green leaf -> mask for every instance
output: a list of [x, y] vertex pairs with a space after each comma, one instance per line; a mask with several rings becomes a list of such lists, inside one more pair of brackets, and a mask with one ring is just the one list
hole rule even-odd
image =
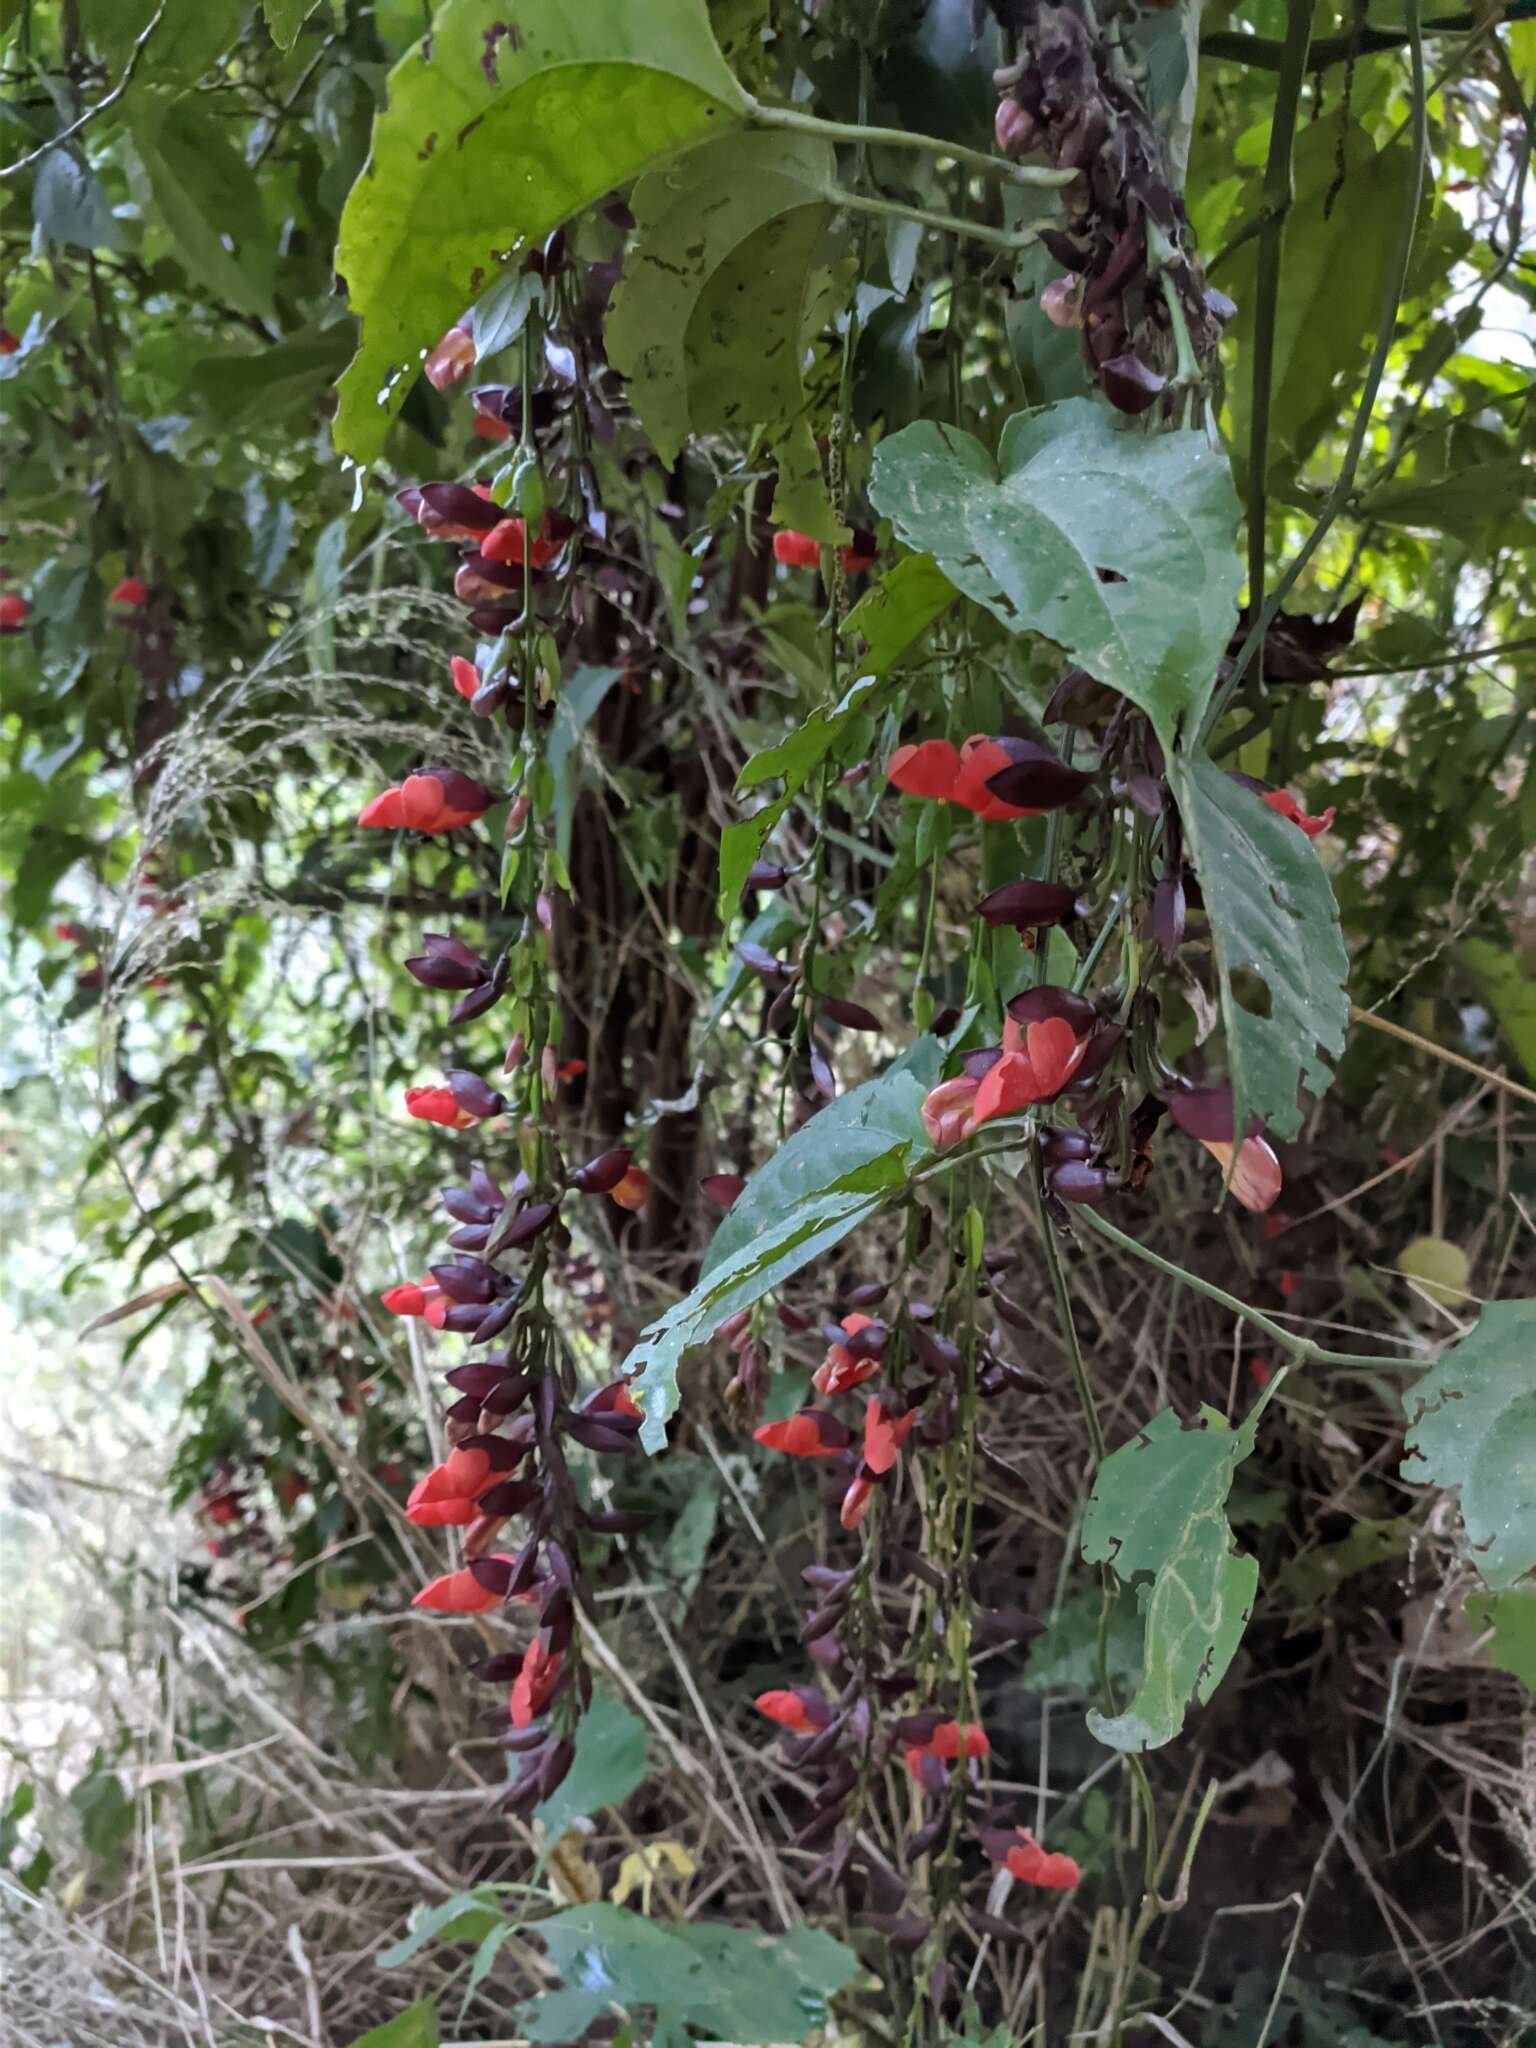
[[518, 269], [502, 276], [477, 300], [471, 311], [472, 333], [478, 363], [506, 347], [521, 333], [531, 309], [540, 301], [543, 281], [536, 274]]
[[351, 2044], [351, 2048], [439, 2048], [440, 2040], [435, 2004], [430, 1998], [415, 2003], [393, 2019], [359, 2037]]
[[1455, 948], [1456, 957], [1470, 972], [1527, 1074], [1536, 1080], [1536, 978], [1526, 971], [1519, 958], [1485, 940], [1471, 939], [1461, 941]]
[[146, 99], [135, 102], [132, 142], [148, 185], [152, 208], [174, 243], [176, 255], [191, 277], [231, 308], [263, 318], [273, 318], [272, 244], [257, 182], [220, 120], [202, 112], [191, 98], [168, 102]]
[[739, 2043], [796, 2042], [827, 2021], [828, 2001], [858, 1970], [858, 1958], [826, 1933], [801, 1925], [778, 1935], [702, 1921], [665, 1926], [608, 1903], [570, 1908], [535, 1925], [566, 1988], [519, 2006], [514, 2019], [535, 2043], [571, 2041], [615, 2009], [655, 2008], [654, 2040], [685, 2040], [682, 2029], [692, 2025], [714, 2038]]
[[[1104, 1594], [1098, 1587], [1069, 1595], [1044, 1633], [1030, 1647], [1026, 1669], [1018, 1684], [1027, 1693], [1064, 1692], [1092, 1698], [1100, 1690], [1098, 1646]], [[1110, 1679], [1131, 1684], [1139, 1671], [1143, 1632], [1135, 1595], [1130, 1588], [1120, 1587], [1114, 1597], [1105, 1634], [1105, 1657]]]
[[433, 1940], [478, 1942], [504, 1918], [493, 1890], [485, 1888], [457, 1894], [413, 1918], [406, 1934], [375, 1956], [375, 1964], [380, 1969], [398, 1969], [413, 1959], [428, 1942]]
[[263, 10], [268, 29], [278, 47], [286, 51], [292, 47], [309, 15], [314, 12], [320, 0], [262, 0]]
[[1404, 1478], [1458, 1490], [1467, 1543], [1486, 1584], [1495, 1591], [1508, 1588], [1536, 1566], [1536, 1381], [1531, 1370], [1536, 1353], [1536, 1298], [1485, 1304], [1471, 1333], [1448, 1349], [1403, 1400], [1410, 1423], [1404, 1442], [1408, 1454], [1400, 1469]]
[[726, 1317], [752, 1304], [873, 1215], [907, 1182], [913, 1162], [931, 1149], [920, 1118], [921, 1102], [942, 1061], [937, 1041], [925, 1037], [883, 1074], [823, 1108], [755, 1173], [719, 1227], [694, 1289], [647, 1328], [624, 1362], [624, 1371], [641, 1373], [632, 1390], [646, 1412], [641, 1441], [653, 1453], [666, 1443], [666, 1424], [678, 1406], [677, 1371], [684, 1352], [707, 1339]]
[[637, 185], [631, 202], [637, 225], [604, 332], [609, 360], [629, 380], [631, 398], [663, 464], [672, 464], [689, 434], [728, 430], [740, 438], [754, 425], [788, 422], [804, 411], [802, 366], [808, 340], [825, 322], [832, 208], [824, 196], [836, 173], [831, 145], [817, 138], [766, 131], [729, 136], [703, 146]]
[[[1275, 314], [1268, 468], [1298, 469], [1337, 417], [1342, 384], [1361, 369], [1378, 327], [1395, 223], [1410, 202], [1414, 174], [1413, 151], [1403, 144], [1379, 153], [1361, 127], [1334, 121], [1312, 123], [1297, 134], [1294, 155], [1295, 192], [1286, 220], [1281, 291]], [[1234, 360], [1228, 380], [1232, 447], [1248, 449], [1251, 429], [1249, 403], [1255, 338], [1257, 241], [1251, 239], [1238, 250], [1221, 284], [1240, 309], [1227, 332]], [[1263, 205], [1262, 174], [1254, 176], [1243, 211], [1252, 219]], [[1344, 182], [1333, 192], [1341, 163]]]
[[[1171, 755], [1170, 775], [1210, 925], [1234, 1100], [1234, 1128], [1241, 1129], [1255, 1113], [1285, 1139], [1300, 1130], [1299, 1089], [1303, 1084], [1320, 1095], [1333, 1079], [1324, 1057], [1342, 1053], [1348, 1020], [1347, 959], [1331, 883], [1309, 839], [1295, 824], [1271, 811], [1256, 794], [1222, 772], [1204, 753]], [[1259, 976], [1267, 991], [1267, 1016], [1244, 1006], [1234, 980], [1239, 971]]]
[[1040, 633], [1145, 711], [1168, 747], [1182, 722], [1194, 729], [1208, 701], [1219, 660], [1236, 623], [1241, 566], [1234, 546], [1239, 510], [1227, 463], [1196, 430], [1149, 435], [1121, 425], [1100, 405], [1076, 399], [1008, 420], [995, 463], [975, 438], [936, 422], [920, 422], [882, 441], [876, 453], [870, 498], [910, 547], [930, 553], [946, 577], [1015, 632]]
[[1407, 1553], [1417, 1531], [1409, 1518], [1362, 1518], [1337, 1542], [1317, 1545], [1288, 1560], [1274, 1583], [1275, 1598], [1302, 1615], [1322, 1606], [1340, 1582], [1365, 1570]]
[[561, 1786], [535, 1809], [535, 1816], [543, 1825], [547, 1842], [555, 1842], [577, 1819], [588, 1817], [627, 1798], [643, 1782], [648, 1766], [646, 1723], [610, 1696], [598, 1695], [578, 1724], [575, 1738], [576, 1752], [570, 1771]]
[[73, 154], [67, 145], [51, 149], [37, 168], [33, 186], [32, 209], [34, 224], [44, 239], [89, 250], [120, 248], [123, 239], [98, 179], [83, 159]]
[[162, 92], [173, 86], [187, 87], [200, 78], [239, 34], [244, 10], [242, 0], [92, 0], [81, 0], [82, 22], [91, 50], [119, 74], [125, 67], [136, 39], [158, 10], [161, 14], [131, 89], [131, 101], [137, 101], [149, 89]]
[[1211, 1426], [1185, 1430], [1173, 1410], [1165, 1409], [1134, 1439], [1101, 1464], [1083, 1524], [1082, 1553], [1086, 1561], [1106, 1563], [1124, 1585], [1151, 1575], [1139, 1589], [1144, 1628], [1141, 1680], [1127, 1710], [1113, 1717], [1090, 1711], [1089, 1730], [1109, 1747], [1130, 1753], [1161, 1746], [1178, 1735], [1191, 1700], [1208, 1701], [1235, 1654], [1257, 1589], [1257, 1561], [1236, 1552], [1225, 1508], [1234, 1473], [1252, 1449], [1256, 1415], [1237, 1432]]
[[880, 678], [867, 673], [855, 680], [835, 705], [818, 707], [811, 716], [792, 728], [783, 742], [751, 756], [738, 776], [737, 791], [749, 790], [769, 780], [782, 779], [784, 787], [780, 796], [747, 819], [728, 826], [721, 836], [719, 914], [723, 922], [734, 916], [749, 872], [771, 833], [795, 797], [836, 746], [855, 718], [872, 707], [869, 701]]
[[270, 346], [203, 356], [192, 366], [185, 388], [190, 398], [216, 421], [221, 434], [248, 424], [273, 425], [299, 406], [313, 406], [333, 386], [350, 353], [350, 338], [344, 326], [306, 330]]
[[611, 687], [623, 674], [622, 668], [583, 667], [578, 669], [561, 689], [545, 750], [545, 760], [553, 780], [557, 849], [562, 860], [569, 862], [573, 814], [577, 791], [578, 752], [582, 733], [591, 722]]
[[1486, 462], [1422, 482], [1411, 479], [1384, 484], [1361, 495], [1351, 510], [1360, 521], [1439, 531], [1472, 540], [1491, 522], [1517, 514], [1536, 490], [1530, 466], [1517, 457]]
[[862, 636], [867, 650], [859, 666], [867, 673], [882, 677], [940, 616], [954, 603], [958, 593], [930, 555], [917, 554], [905, 557], [880, 578], [843, 620], [842, 634]]
[[743, 112], [742, 95], [713, 41], [703, 0], [656, 0], [641, 9], [623, 0], [523, 0], [513, 28], [499, 0], [447, 0], [427, 36], [391, 73], [388, 106], [375, 120], [370, 161], [344, 209], [336, 262], [364, 328], [358, 353], [342, 382], [335, 433], [338, 447], [361, 463], [375, 458], [424, 353], [473, 301], [492, 269], [661, 158], [722, 131]]
[[1491, 1663], [1517, 1677], [1531, 1691], [1536, 1694], [1536, 1587], [1518, 1587], [1495, 1593], [1474, 1594], [1465, 1601], [1465, 1615], [1478, 1630], [1492, 1629], [1494, 1633], [1482, 1652]]

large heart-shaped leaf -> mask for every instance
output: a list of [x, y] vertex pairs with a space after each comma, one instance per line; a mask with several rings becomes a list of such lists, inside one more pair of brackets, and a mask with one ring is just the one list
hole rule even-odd
[[1494, 1590], [1509, 1588], [1536, 1566], [1536, 1311], [1536, 1298], [1485, 1303], [1471, 1334], [1450, 1348], [1403, 1398], [1410, 1425], [1405, 1441], [1408, 1454], [1401, 1468], [1404, 1478], [1458, 1489], [1467, 1542], [1486, 1584]]
[[1241, 570], [1235, 546], [1238, 507], [1227, 461], [1195, 430], [1152, 435], [1116, 423], [1103, 406], [1075, 398], [1034, 413], [1015, 415], [1004, 427], [996, 463], [973, 437], [936, 422], [919, 422], [880, 443], [870, 497], [910, 546], [931, 554], [946, 577], [1017, 633], [1040, 633], [1147, 712], [1167, 746], [1182, 723], [1194, 729], [1208, 701], [1218, 662], [1236, 623]]
[[358, 353], [343, 379], [335, 432], [338, 447], [361, 462], [375, 457], [423, 354], [479, 294], [494, 271], [583, 208], [671, 153], [723, 131], [744, 114], [743, 96], [713, 41], [703, 0], [581, 0], [526, 0], [510, 13], [500, 0], [447, 0], [429, 33], [391, 73], [388, 108], [375, 119], [370, 162], [346, 201], [336, 261], [364, 327]]
[[1129, 1753], [1160, 1746], [1177, 1736], [1191, 1700], [1208, 1701], [1236, 1651], [1257, 1589], [1257, 1562], [1236, 1552], [1225, 1509], [1235, 1469], [1252, 1449], [1256, 1416], [1237, 1432], [1213, 1425], [1185, 1430], [1171, 1408], [1158, 1414], [1138, 1438], [1117, 1450], [1101, 1464], [1084, 1521], [1082, 1551], [1086, 1561], [1106, 1563], [1124, 1585], [1138, 1580], [1144, 1630], [1142, 1677], [1128, 1708], [1113, 1718], [1092, 1710], [1087, 1719], [1093, 1735], [1110, 1747]]
[[[1333, 1079], [1324, 1056], [1342, 1052], [1348, 1020], [1348, 961], [1331, 884], [1310, 840], [1295, 824], [1271, 811], [1255, 792], [1226, 775], [1203, 752], [1170, 757], [1170, 774], [1210, 924], [1237, 1130], [1256, 1114], [1284, 1138], [1300, 1129], [1299, 1089], [1303, 1084], [1320, 1095]], [[1265, 990], [1233, 982], [1242, 972], [1261, 978]]]
[[662, 461], [670, 464], [691, 432], [730, 431], [742, 436], [753, 426], [792, 421], [805, 406], [802, 374], [807, 336], [825, 322], [831, 276], [829, 231], [835, 210], [825, 196], [836, 171], [831, 145], [817, 138], [764, 132], [734, 135], [702, 147], [638, 183], [631, 202], [637, 225], [604, 332], [609, 359], [630, 381], [630, 396]]
[[757, 1170], [720, 1225], [693, 1290], [649, 1327], [624, 1361], [625, 1372], [640, 1372], [632, 1387], [645, 1412], [641, 1441], [652, 1452], [665, 1446], [667, 1422], [678, 1406], [677, 1372], [685, 1351], [706, 1340], [727, 1317], [752, 1304], [876, 1213], [907, 1182], [914, 1162], [931, 1148], [919, 1114], [924, 1095], [937, 1077], [942, 1058], [937, 1040], [925, 1036], [883, 1074], [825, 1107]]

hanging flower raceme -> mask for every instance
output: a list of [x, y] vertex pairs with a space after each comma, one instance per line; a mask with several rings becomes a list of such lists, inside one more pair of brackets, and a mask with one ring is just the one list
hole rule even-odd
[[906, 1765], [911, 1776], [928, 1791], [944, 1792], [948, 1783], [947, 1765], [959, 1760], [973, 1761], [990, 1754], [990, 1742], [980, 1725], [960, 1723], [931, 1712], [910, 1716], [896, 1724], [895, 1733], [904, 1742]]
[[888, 1334], [885, 1325], [868, 1316], [855, 1312], [843, 1318], [840, 1327], [842, 1335], [831, 1342], [824, 1361], [813, 1376], [812, 1384], [818, 1394], [831, 1396], [848, 1391], [880, 1370]]
[[833, 1457], [846, 1450], [851, 1442], [851, 1432], [839, 1419], [828, 1412], [807, 1407], [784, 1419], [760, 1425], [754, 1432], [754, 1440], [768, 1448], [798, 1457]]
[[973, 735], [958, 749], [949, 740], [931, 740], [898, 748], [887, 764], [887, 776], [898, 789], [912, 796], [955, 803], [986, 821], [999, 822], [1039, 815], [1074, 801], [1090, 784], [1093, 776], [1070, 767], [1047, 747], [1021, 738]]
[[1007, 1869], [1016, 1880], [1046, 1889], [1074, 1890], [1081, 1881], [1081, 1869], [1074, 1859], [1063, 1853], [1046, 1851], [1027, 1828], [1017, 1827], [1010, 1829], [985, 1829], [978, 1838], [990, 1862]]
[[439, 482], [399, 491], [396, 500], [430, 538], [477, 541], [498, 526], [503, 514], [492, 498], [489, 486]]
[[445, 1460], [418, 1482], [407, 1500], [406, 1515], [411, 1522], [422, 1527], [467, 1526], [476, 1519], [478, 1500], [518, 1466], [528, 1446], [518, 1445], [503, 1437], [480, 1436], [452, 1449]]
[[538, 1718], [551, 1698], [560, 1674], [562, 1658], [547, 1647], [540, 1635], [529, 1644], [511, 1691], [509, 1706], [510, 1721], [515, 1728], [526, 1729]]
[[402, 784], [387, 789], [366, 805], [356, 821], [360, 826], [393, 829], [413, 829], [429, 833], [446, 832], [474, 822], [497, 800], [493, 792], [468, 776], [450, 768], [430, 767], [408, 776]]
[[1259, 1119], [1252, 1118], [1242, 1142], [1234, 1144], [1234, 1100], [1229, 1086], [1181, 1090], [1170, 1097], [1169, 1112], [1173, 1122], [1188, 1135], [1196, 1139], [1219, 1163], [1235, 1200], [1253, 1213], [1264, 1213], [1277, 1201], [1283, 1187], [1283, 1172], [1277, 1156], [1268, 1142]]

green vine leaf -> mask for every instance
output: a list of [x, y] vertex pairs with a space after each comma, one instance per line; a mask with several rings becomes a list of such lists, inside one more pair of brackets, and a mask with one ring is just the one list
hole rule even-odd
[[[1226, 775], [1206, 754], [1171, 755], [1169, 772], [1210, 924], [1237, 1130], [1256, 1114], [1284, 1139], [1300, 1130], [1299, 1088], [1304, 1085], [1321, 1095], [1333, 1080], [1326, 1058], [1342, 1053], [1348, 1022], [1348, 960], [1331, 883], [1309, 839], [1294, 824], [1271, 811], [1254, 792]], [[1267, 991], [1267, 1015], [1245, 1005], [1232, 978], [1241, 971], [1259, 976]]]
[[691, 434], [728, 431], [743, 439], [756, 426], [788, 426], [807, 406], [802, 376], [810, 341], [827, 324], [836, 290], [834, 208], [824, 196], [836, 173], [832, 147], [816, 137], [747, 132], [706, 144], [637, 184], [631, 204], [638, 224], [605, 329], [610, 362], [629, 379], [630, 396], [662, 463], [671, 464]]
[[1492, 1629], [1492, 1634], [1482, 1653], [1490, 1663], [1518, 1678], [1532, 1694], [1536, 1694], [1536, 1586], [1472, 1595], [1464, 1603], [1464, 1614], [1477, 1630]]
[[512, 25], [497, 0], [447, 0], [428, 35], [393, 69], [387, 108], [375, 119], [369, 164], [346, 201], [336, 261], [364, 327], [358, 352], [342, 381], [335, 434], [338, 447], [361, 463], [375, 458], [423, 355], [481, 291], [494, 269], [660, 159], [722, 131], [743, 116], [744, 100], [712, 37], [703, 0], [659, 0], [640, 9], [620, 0], [586, 0], [577, 8], [556, 0], [524, 0]]
[[884, 676], [957, 599], [957, 590], [930, 556], [917, 554], [901, 558], [861, 599], [843, 621], [841, 632], [846, 637], [862, 636], [867, 650], [859, 665], [867, 673]]
[[1467, 1544], [1486, 1584], [1496, 1592], [1511, 1587], [1536, 1565], [1536, 1380], [1531, 1372], [1536, 1353], [1536, 1298], [1485, 1304], [1471, 1333], [1451, 1347], [1403, 1398], [1409, 1423], [1402, 1477], [1458, 1491]]
[[1112, 1717], [1090, 1711], [1089, 1730], [1108, 1747], [1131, 1753], [1162, 1746], [1179, 1734], [1191, 1701], [1208, 1702], [1237, 1649], [1257, 1590], [1258, 1563], [1235, 1551], [1226, 1503], [1237, 1467], [1252, 1451], [1257, 1415], [1235, 1433], [1208, 1420], [1203, 1428], [1185, 1429], [1172, 1409], [1164, 1409], [1134, 1441], [1114, 1452], [1100, 1467], [1084, 1521], [1081, 1552], [1087, 1562], [1108, 1564], [1122, 1585], [1137, 1581], [1143, 1622], [1142, 1677], [1127, 1710]]
[[1210, 697], [1218, 662], [1236, 624], [1242, 570], [1235, 547], [1238, 507], [1228, 464], [1198, 431], [1148, 435], [1116, 424], [1103, 406], [1073, 398], [1037, 412], [1016, 415], [1004, 426], [996, 462], [972, 436], [936, 422], [922, 421], [882, 441], [876, 453], [870, 498], [910, 547], [931, 554], [944, 575], [1016, 633], [1040, 633], [1147, 713], [1169, 748], [1181, 724], [1196, 727]]
[[677, 1373], [684, 1352], [707, 1339], [727, 1317], [753, 1304], [815, 1257], [839, 1243], [907, 1183], [915, 1163], [932, 1149], [920, 1118], [921, 1101], [938, 1076], [942, 1056], [936, 1039], [924, 1037], [881, 1075], [821, 1109], [750, 1178], [717, 1231], [694, 1288], [644, 1332], [624, 1362], [625, 1373], [640, 1372], [632, 1390], [645, 1412], [641, 1441], [653, 1453], [666, 1443], [666, 1425], [678, 1407]]

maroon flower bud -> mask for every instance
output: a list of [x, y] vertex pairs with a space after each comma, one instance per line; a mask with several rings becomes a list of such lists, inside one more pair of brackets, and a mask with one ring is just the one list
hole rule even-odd
[[1034, 742], [1006, 737], [1000, 742], [1012, 757], [1009, 765], [987, 778], [986, 787], [1000, 801], [1024, 809], [1043, 811], [1058, 808], [1080, 796], [1093, 782], [1093, 774], [1072, 768], [1051, 750]]
[[1139, 415], [1154, 403], [1165, 387], [1166, 379], [1143, 362], [1133, 353], [1122, 353], [1101, 364], [1100, 379], [1106, 396], [1117, 410], [1130, 415]]
[[1185, 933], [1186, 901], [1181, 877], [1176, 873], [1164, 875], [1155, 887], [1151, 901], [1150, 926], [1152, 936], [1165, 958], [1172, 959], [1179, 949]]
[[455, 1025], [473, 1020], [489, 1012], [500, 1001], [505, 989], [505, 984], [498, 985], [493, 979], [482, 983], [460, 999], [450, 1010], [449, 1021]]
[[869, 1032], [880, 1031], [883, 1027], [879, 1019], [867, 1008], [850, 1000], [834, 996], [822, 996], [818, 1005], [820, 1012], [848, 1029]]
[[836, 1098], [837, 1086], [832, 1067], [819, 1048], [814, 1045], [810, 1048], [809, 1063], [813, 1083], [824, 1099], [830, 1102]]
[[470, 529], [476, 532], [489, 531], [502, 519], [503, 513], [493, 502], [466, 486], [451, 482], [435, 482], [422, 486], [419, 493], [420, 504], [445, 525]]
[[727, 1173], [704, 1176], [699, 1183], [701, 1191], [710, 1199], [725, 1208], [730, 1208], [739, 1197], [746, 1185], [745, 1179], [738, 1175]]
[[550, 1202], [523, 1204], [497, 1231], [485, 1250], [488, 1257], [493, 1257], [504, 1251], [517, 1249], [529, 1243], [551, 1224], [557, 1214], [556, 1205]]
[[1059, 1018], [1067, 1022], [1079, 1037], [1086, 1037], [1099, 1021], [1097, 1011], [1088, 999], [1059, 985], [1047, 984], [1022, 992], [1006, 1004], [1008, 1014], [1021, 1028]]
[[[469, 1341], [472, 1346], [477, 1346], [491, 1341], [505, 1330], [512, 1320], [516, 1312], [517, 1299], [516, 1294], [496, 1304], [482, 1320], [473, 1326]], [[468, 1326], [445, 1323], [445, 1327], [463, 1328]], [[458, 1310], [449, 1310], [449, 1317], [457, 1314]]]
[[1106, 1169], [1085, 1162], [1070, 1160], [1049, 1170], [1046, 1181], [1052, 1193], [1065, 1202], [1096, 1206], [1108, 1199], [1118, 1185], [1118, 1178]]
[[1041, 1151], [1048, 1164], [1055, 1165], [1090, 1158], [1094, 1149], [1093, 1141], [1087, 1134], [1058, 1127], [1049, 1127], [1038, 1134]]
[[747, 879], [747, 887], [768, 891], [782, 889], [790, 878], [790, 869], [770, 862], [760, 861], [751, 866]]
[[427, 932], [424, 936], [425, 954], [404, 960], [405, 967], [422, 985], [439, 990], [465, 990], [474, 988], [485, 978], [487, 971], [484, 961], [478, 953], [453, 936]]
[[750, 969], [772, 985], [781, 986], [793, 977], [794, 971], [761, 946], [749, 940], [741, 940], [734, 949], [738, 957]]
[[1025, 879], [1003, 885], [984, 896], [976, 906], [976, 913], [993, 927], [1011, 927], [1018, 930], [1044, 928], [1063, 924], [1083, 914], [1074, 890], [1064, 885], [1039, 880]]
[[578, 1191], [589, 1194], [606, 1194], [621, 1181], [632, 1164], [632, 1152], [626, 1148], [618, 1148], [599, 1155], [578, 1169], [571, 1177], [572, 1184]]

